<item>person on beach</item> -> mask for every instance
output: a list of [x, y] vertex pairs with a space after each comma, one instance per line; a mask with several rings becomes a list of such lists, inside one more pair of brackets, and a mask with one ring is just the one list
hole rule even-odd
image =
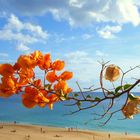
[[40, 131], [42, 134], [43, 129], [41, 127]]
[[125, 132], [126, 137], [127, 136], [127, 132]]
[[71, 126], [71, 131], [73, 131], [73, 128]]
[[110, 134], [109, 132], [108, 137], [110, 140]]
[[30, 135], [25, 135], [25, 140], [29, 140], [30, 139]]

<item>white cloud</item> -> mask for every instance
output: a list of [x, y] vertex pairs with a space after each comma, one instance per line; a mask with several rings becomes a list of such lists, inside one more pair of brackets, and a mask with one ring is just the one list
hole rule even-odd
[[65, 55], [67, 59], [65, 60], [68, 60], [68, 63], [73, 64], [73, 63], [76, 64], [89, 64], [93, 63], [92, 59], [89, 58], [91, 57], [89, 57], [87, 52], [83, 51], [74, 51], [76, 52], [71, 52]]
[[32, 36], [27, 34], [23, 34], [19, 32], [20, 33], [15, 33], [11, 30], [6, 30], [8, 29], [4, 30], [6, 29], [2, 30], [0, 30], [0, 39], [3, 40], [14, 41], [21, 42], [27, 44], [31, 44], [39, 41], [38, 40], [38, 39], [34, 37], [32, 37]]
[[28, 51], [30, 48], [25, 45], [21, 43], [15, 48], [19, 51]]
[[2, 6], [1, 10], [13, 13], [20, 13], [24, 15], [40, 15], [45, 14], [49, 12], [53, 15], [56, 20], [61, 21], [59, 20], [64, 20], [68, 21], [71, 26], [85, 26], [93, 24], [95, 22], [110, 22], [122, 24], [126, 23], [130, 23], [136, 26], [140, 24], [140, 15], [139, 11], [140, 5], [138, 0], [93, 0], [95, 1], [89, 0], [61, 0], [61, 3], [59, 0], [55, 0], [51, 1], [52, 0], [46, 0], [42, 1], [32, 0], [28, 1], [26, 0], [23, 2], [15, 0], [10, 1], [6, 0], [4, 1], [0, 1], [0, 5], [2, 5]]
[[[24, 50], [26, 49], [27, 51], [27, 46], [28, 44], [32, 44], [38, 42], [42, 43], [46, 42], [47, 37], [48, 39], [48, 34], [45, 30], [44, 32], [41, 26], [32, 24], [28, 22], [23, 22], [16, 17], [15, 15], [11, 15], [8, 19], [7, 24], [5, 24], [3, 28], [0, 31], [0, 39], [2, 40], [15, 41], [22, 45], [19, 50]], [[24, 43], [24, 48], [23, 46]]]
[[140, 24], [140, 15], [138, 9], [138, 8], [135, 4], [133, 0], [125, 0], [121, 1], [123, 0], [118, 0], [117, 4], [119, 8], [119, 10], [122, 16], [122, 21], [120, 22], [132, 22], [132, 24], [136, 26]]
[[84, 51], [74, 51], [76, 52], [72, 52], [65, 54], [64, 59], [66, 63], [67, 69], [71, 70], [74, 74], [74, 79], [75, 81], [79, 81], [85, 85], [85, 88], [88, 84], [90, 86], [97, 78], [98, 72], [99, 74], [99, 68], [98, 70], [99, 65], [96, 60], [92, 57], [90, 57], [88, 53]]
[[23, 24], [18, 18], [17, 16], [16, 18], [16, 16], [12, 14], [8, 19], [8, 24], [6, 24], [4, 28], [7, 29], [11, 30], [12, 29], [18, 31], [19, 31], [23, 28]]
[[65, 41], [68, 41], [66, 42], [71, 41], [76, 39], [76, 36], [67, 36], [63, 34], [54, 33], [49, 36], [52, 40], [53, 38], [53, 42], [54, 41], [57, 43], [61, 43]]
[[4, 29], [8, 30], [12, 30], [18, 32], [27, 31], [25, 32], [29, 32], [33, 35], [32, 36], [36, 37], [40, 37], [42, 39], [47, 39], [48, 35], [46, 31], [42, 31], [44, 30], [40, 27], [42, 26], [36, 25], [34, 25], [28, 22], [26, 23], [25, 21], [25, 23], [19, 20], [17, 16], [16, 18], [16, 16], [12, 14], [8, 20], [8, 24], [5, 25]]
[[90, 34], [83, 34], [82, 37], [83, 40], [87, 40], [92, 38], [94, 36]]
[[84, 1], [79, 2], [78, 0], [69, 0], [69, 4], [70, 6], [78, 8], [82, 8], [85, 3]]
[[110, 26], [108, 25], [100, 29], [97, 29], [97, 34], [98, 32], [99, 36], [105, 39], [110, 39], [115, 38], [115, 35], [113, 34], [120, 32], [122, 30], [121, 26], [117, 25], [118, 26]]
[[108, 54], [101, 52], [103, 51], [97, 50], [96, 49], [95, 55], [99, 57], [104, 57], [108, 56]]

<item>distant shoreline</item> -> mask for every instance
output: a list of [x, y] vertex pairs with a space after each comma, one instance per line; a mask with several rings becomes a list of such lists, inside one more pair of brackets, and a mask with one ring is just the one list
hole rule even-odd
[[[57, 138], [59, 138], [59, 140], [66, 140], [64, 139], [71, 140], [84, 140], [88, 139], [95, 140], [109, 140], [107, 139], [116, 140], [122, 139], [127, 140], [138, 140], [140, 139], [140, 135], [120, 133], [108, 132], [107, 131], [105, 132], [88, 130], [84, 130], [75, 128], [67, 128], [69, 127], [64, 128], [60, 127], [47, 126], [28, 124], [23, 124], [14, 122], [9, 123], [3, 122], [1, 123], [0, 124], [0, 138], [2, 138], [2, 140], [9, 140], [7, 139], [14, 140], [20, 140], [20, 138], [22, 139], [27, 136], [27, 137], [27, 139], [28, 140], [30, 139], [29, 137], [31, 137], [31, 139], [31, 140], [37, 140], [37, 139], [41, 140], [45, 140], [46, 137], [48, 139], [46, 140], [51, 140]], [[86, 139], [83, 139], [84, 138]]]
[[[47, 124], [43, 125], [44, 124], [39, 124], [27, 122], [20, 122], [16, 121], [17, 126], [18, 125], [29, 126], [27, 125], [31, 126], [35, 126], [46, 127], [58, 128], [62, 128], [63, 129], [68, 128], [68, 126], [64, 126], [52, 125], [48, 124], [47, 126]], [[108, 133], [119, 134], [124, 134], [125, 132], [124, 130], [124, 132], [120, 131], [122, 132], [117, 131], [113, 131], [112, 129], [112, 131], [108, 130], [109, 131], [103, 130], [89, 129], [77, 128], [79, 127], [73, 126], [74, 129], [78, 129], [82, 131], [93, 131], [97, 132], [101, 133], [99, 132], [103, 133], [107, 133], [110, 132]], [[9, 125], [7, 124], [12, 125], [16, 122], [12, 121], [0, 121], [0, 125], [3, 124]], [[131, 132], [127, 132], [129, 135], [135, 135], [140, 136], [140, 131], [139, 133], [137, 132], [135, 133]]]

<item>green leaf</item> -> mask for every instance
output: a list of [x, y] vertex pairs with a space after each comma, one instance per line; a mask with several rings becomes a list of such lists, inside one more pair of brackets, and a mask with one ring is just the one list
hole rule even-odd
[[50, 84], [45, 84], [44, 86], [46, 90], [52, 90], [52, 85]]
[[80, 95], [78, 93], [74, 93], [73, 95], [74, 97], [78, 97]]
[[115, 93], [118, 93], [119, 90], [123, 89], [123, 86], [119, 86], [115, 89]]
[[114, 94], [114, 92], [113, 91], [109, 91], [108, 94]]
[[126, 84], [122, 87], [124, 87], [124, 91], [125, 90], [129, 89], [132, 85], [130, 84]]
[[100, 101], [101, 99], [99, 97], [95, 97], [95, 100]]
[[128, 98], [131, 100], [134, 100], [138, 98], [132, 94], [128, 94]]
[[65, 94], [64, 97], [67, 98], [68, 98], [68, 94]]
[[121, 90], [125, 90], [129, 89], [132, 85], [130, 84], [126, 84], [122, 86], [118, 86], [115, 90], [115, 93], [117, 93]]
[[86, 98], [91, 98], [91, 95], [87, 95]]
[[66, 94], [62, 93], [62, 91], [59, 92], [61, 93], [59, 98], [62, 100], [60, 101], [68, 100], [68, 94]]
[[77, 103], [78, 108], [79, 107], [81, 106], [81, 102], [79, 100]]

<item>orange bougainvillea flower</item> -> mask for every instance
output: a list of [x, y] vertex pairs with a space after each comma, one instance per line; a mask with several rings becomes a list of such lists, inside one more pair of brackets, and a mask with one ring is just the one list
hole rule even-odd
[[50, 68], [51, 64], [51, 58], [50, 54], [45, 54], [42, 59], [39, 59], [37, 63], [40, 69], [44, 70], [48, 70]]
[[28, 56], [26, 55], [21, 55], [18, 59], [18, 61], [17, 62], [22, 69], [27, 69], [34, 68], [36, 64], [37, 63]]
[[41, 88], [42, 87], [42, 83], [41, 79], [37, 79], [39, 80], [35, 80], [33, 83], [34, 86], [38, 88]]
[[68, 80], [72, 78], [73, 77], [73, 73], [68, 71], [64, 71], [59, 77], [61, 79], [65, 81], [66, 80]]
[[30, 108], [32, 108], [37, 105], [44, 107], [44, 105], [43, 106], [40, 104], [44, 104], [43, 103], [46, 104], [49, 102], [49, 99], [46, 98], [41, 91], [35, 88], [31, 87], [26, 87], [25, 90], [25, 92], [22, 96], [22, 101], [25, 107]]
[[46, 70], [50, 68], [51, 64], [51, 58], [50, 54], [46, 54], [44, 57], [44, 67]]
[[66, 94], [71, 92], [72, 91], [70, 87], [69, 89], [67, 82], [66, 84], [66, 81], [61, 80], [59, 81], [58, 82], [58, 83], [54, 85], [54, 90], [57, 91], [63, 91], [63, 94]]
[[52, 65], [52, 69], [59, 71], [63, 69], [65, 65], [65, 62], [63, 61], [58, 60], [54, 61], [54, 63]]
[[49, 99], [48, 107], [52, 110], [53, 109], [53, 105], [54, 103], [59, 101], [59, 99], [58, 95], [54, 94], [52, 94], [48, 97]]
[[20, 69], [20, 65], [17, 63], [15, 63], [13, 67], [15, 71], [21, 70]]
[[12, 91], [11, 91], [7, 89], [2, 89], [4, 90], [0, 90], [0, 97], [7, 98], [11, 96], [16, 92]]
[[2, 79], [1, 79], [3, 84], [5, 87], [9, 87], [13, 88], [15, 86], [15, 82], [13, 78], [11, 77], [2, 77]]
[[49, 104], [49, 100], [47, 96], [43, 96], [45, 95], [40, 91], [39, 91], [37, 104], [41, 107], [45, 107], [48, 102]]
[[20, 79], [19, 80], [19, 84], [24, 85], [30, 82], [31, 80], [34, 76], [34, 71], [31, 69], [22, 69], [19, 73]]
[[25, 69], [27, 70], [23, 69], [22, 69], [19, 74], [19, 75], [24, 77], [29, 78], [29, 79], [34, 77], [34, 73], [33, 69]]
[[0, 96], [3, 97], [8, 97], [16, 93], [18, 88], [16, 86], [17, 79], [10, 77], [3, 77], [1, 78], [2, 82], [0, 85]]
[[0, 64], [0, 75], [5, 76], [9, 76], [13, 74], [14, 73], [14, 69], [12, 65], [10, 64]]
[[35, 53], [31, 54], [31, 58], [36, 61], [42, 60], [43, 59], [43, 55], [42, 52], [38, 51], [34, 51], [34, 52]]
[[22, 100], [23, 105], [28, 108], [32, 108], [36, 106], [36, 102], [31, 98], [27, 97], [29, 96], [24, 96], [24, 93], [22, 96], [23, 99]]
[[32, 55], [31, 53], [31, 59], [35, 60], [38, 66], [43, 70], [46, 69], [42, 66], [44, 66], [44, 58], [43, 54], [39, 51], [35, 51]]
[[55, 72], [56, 71], [50, 71], [52, 72], [48, 72], [46, 76], [46, 79], [51, 83], [55, 82], [57, 80], [57, 76]]
[[112, 64], [113, 65], [109, 65], [106, 69], [105, 74], [105, 79], [108, 80], [112, 82], [117, 80], [120, 76], [120, 68], [119, 67]]

